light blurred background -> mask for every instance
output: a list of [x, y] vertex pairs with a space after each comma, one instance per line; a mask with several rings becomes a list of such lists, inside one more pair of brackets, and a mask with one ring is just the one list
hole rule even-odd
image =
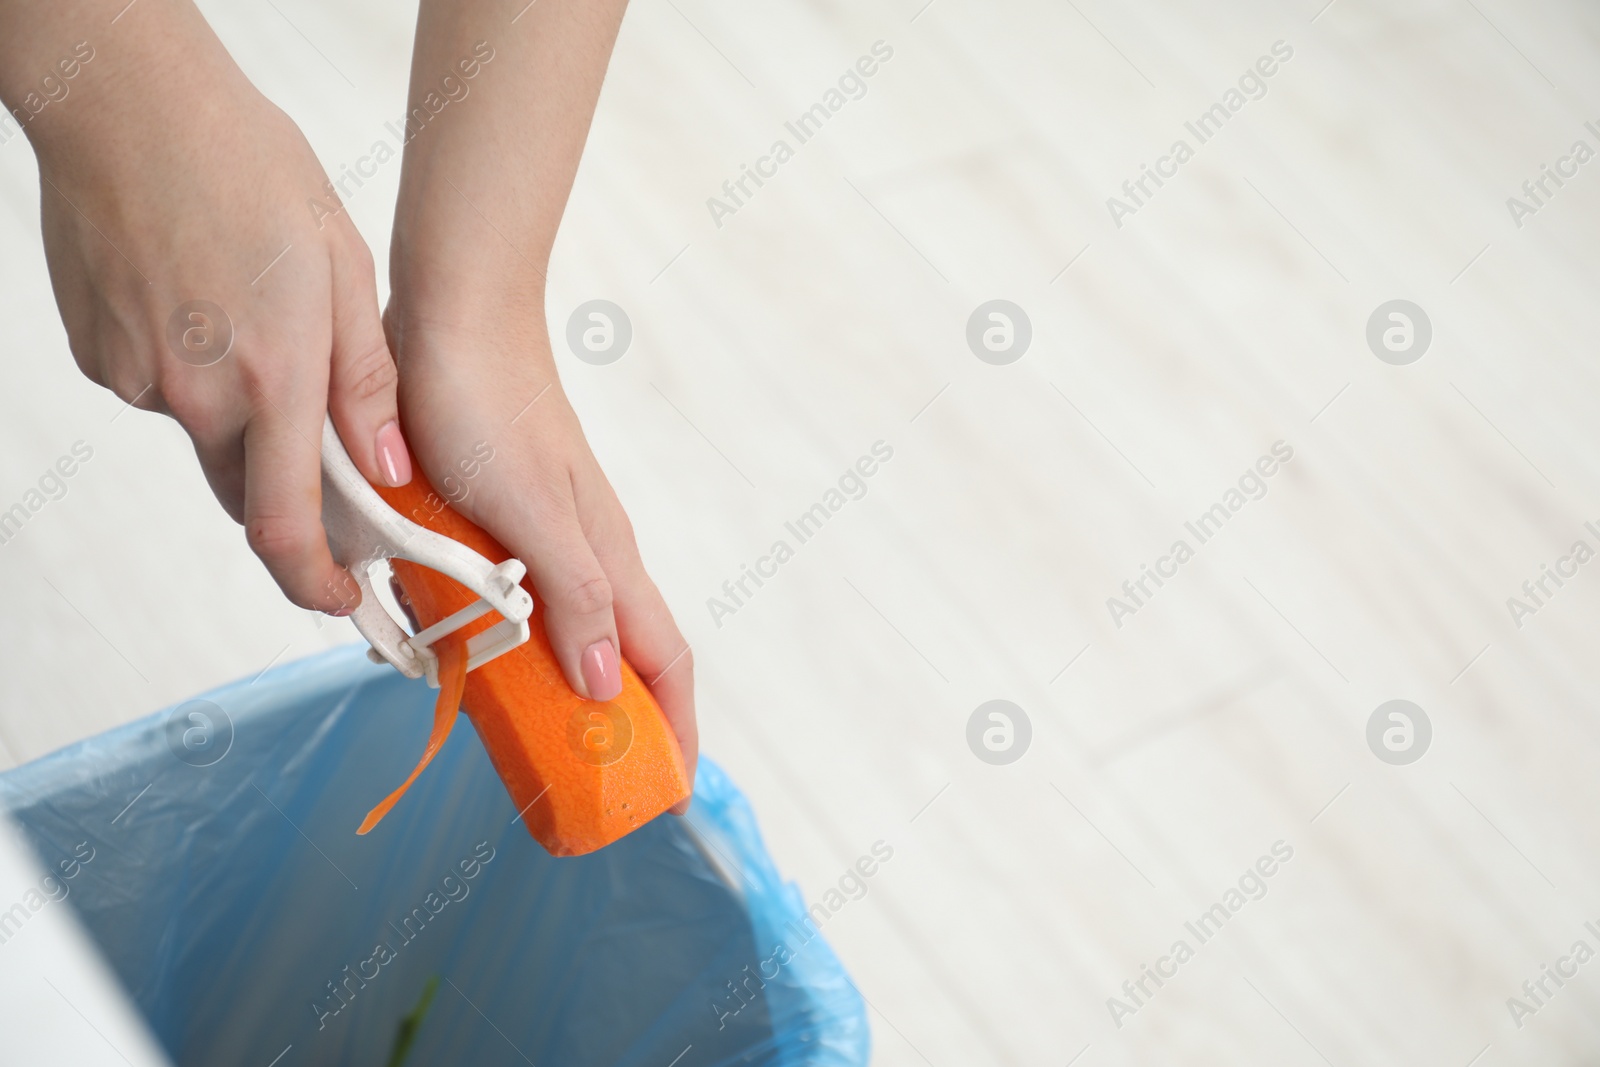
[[[814, 902], [880, 840], [894, 856], [824, 929], [869, 1002], [878, 1064], [1583, 1064], [1600, 1057], [1600, 963], [1585, 966], [1516, 1019], [1507, 1002], [1581, 940], [1600, 952], [1600, 804], [1595, 631], [1600, 565], [1585, 566], [1518, 627], [1506, 603], [1600, 520], [1595, 297], [1600, 162], [1587, 163], [1518, 227], [1506, 201], [1581, 140], [1599, 150], [1600, 12], [1574, 0], [1187, 4], [905, 2], [712, 4], [701, 0], [640, 0], [627, 15], [552, 265], [547, 306], [564, 382], [696, 655], [704, 748], [751, 794], [777, 863]], [[0, 511], [81, 440], [93, 457], [0, 551], [0, 767], [16, 764], [218, 685], [356, 638], [353, 628], [288, 606], [211, 496], [180, 428], [122, 403], [77, 375], [53, 304], [39, 238], [37, 170], [21, 136], [0, 145]], [[364, 155], [403, 109], [415, 6], [351, 0], [201, 5], [250, 78], [301, 125], [330, 173]], [[716, 619], [708, 604], [880, 440], [894, 456], [737, 613]], [[707, 203], [815, 103], [878, 41], [893, 52], [851, 100], [720, 227]], [[581, 362], [564, 343], [568, 316], [592, 299], [612, 300], [632, 321], [632, 345], [609, 366]], [[1433, 732], [1422, 759], [1391, 765], [1367, 745], [1368, 718], [1392, 698], [1423, 708]], [[1368, 347], [1368, 317], [1395, 298], [1422, 308], [1433, 336], [1420, 360], [1394, 366]], [[1020, 306], [1032, 327], [1022, 358], [995, 366], [968, 347], [968, 317], [993, 298]], [[1280, 440], [1294, 457], [1204, 546], [1184, 530]], [[1014, 762], [986, 763], [967, 742], [974, 710], [999, 698], [1023, 710], [1032, 738]], [[1293, 855], [1204, 946], [1186, 929], [1280, 841]], [[1293, 53], [1206, 144], [1186, 129], [1279, 42]], [[1199, 551], [1120, 628], [1105, 603], [1182, 537]], [[393, 162], [346, 202], [381, 265], [400, 171]], [[1119, 227], [1106, 203], [1182, 137], [1197, 152]], [[1182, 937], [1197, 954], [1136, 1004], [1122, 989]]]

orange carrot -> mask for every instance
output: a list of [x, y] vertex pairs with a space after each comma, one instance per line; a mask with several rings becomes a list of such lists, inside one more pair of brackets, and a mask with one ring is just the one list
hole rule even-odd
[[[679, 745], [662, 711], [632, 666], [622, 659], [623, 691], [611, 702], [586, 701], [569, 688], [542, 625], [542, 606], [536, 600], [529, 641], [466, 675], [461, 706], [474, 725], [528, 830], [550, 854], [559, 856], [587, 854], [622, 837], [689, 795], [689, 782]], [[392, 508], [416, 523], [465, 544], [497, 564], [511, 556], [494, 538], [449, 507], [419, 473], [402, 488], [374, 487]], [[395, 559], [393, 572], [418, 623], [424, 628], [476, 601], [475, 595], [437, 571]], [[500, 620], [492, 612], [452, 635], [461, 642]], [[436, 736], [444, 719], [445, 684], [434, 724]], [[439, 647], [443, 683], [445, 648]], [[436, 748], [431, 738], [424, 764]]]
[[433, 647], [439, 659], [440, 692], [436, 702], [434, 723], [423, 755], [404, 783], [367, 814], [357, 831], [357, 835], [365, 835], [389, 812], [422, 772], [445, 742], [454, 726], [465, 686], [467, 656], [460, 634], [450, 634], [436, 643]]

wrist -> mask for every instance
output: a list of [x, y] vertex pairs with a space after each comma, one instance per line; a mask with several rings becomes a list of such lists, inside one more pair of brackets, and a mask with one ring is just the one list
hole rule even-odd
[[532, 313], [542, 319], [546, 274], [554, 234], [540, 207], [539, 188], [504, 160], [474, 158], [483, 155], [458, 143], [462, 123], [429, 129], [407, 145], [390, 247], [390, 288], [420, 306], [455, 315], [471, 314], [476, 321], [512, 313], [523, 319]]
[[424, 288], [394, 286], [383, 317], [390, 349], [402, 374], [409, 368], [426, 367], [445, 362], [465, 364], [512, 358], [553, 377], [556, 370], [543, 309], [543, 288], [533, 292], [507, 292], [477, 275], [441, 284], [439, 278], [451, 272], [441, 268], [427, 271], [431, 281]]
[[390, 307], [403, 323], [437, 333], [465, 336], [546, 334], [544, 278], [519, 261], [513, 263], [478, 246], [446, 249], [408, 244], [401, 248], [391, 247]]
[[[427, 338], [444, 337], [460, 343], [499, 349], [508, 338], [549, 358], [549, 345], [544, 305], [546, 294], [544, 264], [510, 246], [508, 238], [474, 212], [467, 218], [436, 204], [423, 224], [399, 211], [391, 244], [389, 313], [400, 332]], [[457, 193], [446, 185], [435, 199], [452, 198], [463, 207], [468, 207]]]
[[192, 6], [161, 7], [136, 31], [82, 41], [68, 50], [78, 69], [70, 80], [62, 76], [73, 64], [54, 63], [58, 86], [55, 100], [42, 104], [31, 90], [9, 104], [14, 118], [19, 108], [29, 119], [23, 126], [44, 173], [60, 183], [102, 186], [134, 180], [141, 173], [171, 173], [173, 168], [188, 168], [216, 151], [218, 138], [237, 136], [237, 127], [276, 111], [256, 92]]
[[[500, 233], [476, 213], [468, 217], [441, 220], [421, 231], [406, 226], [397, 218], [390, 246], [390, 291], [403, 301], [407, 314], [435, 320], [448, 317], [464, 327], [494, 321], [543, 326], [547, 262], [508, 243], [516, 238]], [[446, 187], [444, 196], [457, 196]]]

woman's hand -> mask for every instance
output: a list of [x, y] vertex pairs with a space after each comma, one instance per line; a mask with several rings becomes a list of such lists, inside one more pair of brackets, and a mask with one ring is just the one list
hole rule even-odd
[[557, 379], [544, 313], [546, 267], [622, 15], [625, 0], [544, 0], [510, 21], [498, 0], [421, 0], [408, 113], [416, 119], [405, 153], [390, 259], [391, 299], [384, 321], [400, 373], [400, 402], [408, 441], [433, 485], [528, 566], [554, 651], [574, 692], [591, 699], [608, 700], [620, 690], [619, 651], [643, 677], [672, 725], [692, 778], [698, 748], [690, 651], [641, 560], [628, 518], [593, 456]]
[[75, 360], [87, 376], [133, 404], [172, 415], [190, 435], [209, 485], [290, 600], [303, 607], [345, 615], [360, 599], [353, 581], [331, 558], [320, 518], [320, 445], [324, 413], [329, 411], [355, 463], [369, 479], [397, 486], [410, 480], [410, 462], [396, 423], [395, 373], [378, 314], [371, 254], [327, 187], [324, 172], [297, 127], [250, 86], [191, 6], [166, 5], [130, 13], [83, 67], [66, 99], [45, 109], [28, 126], [40, 164], [43, 230], [52, 283]]
[[619, 650], [642, 676], [672, 725], [692, 777], [697, 752], [692, 655], [660, 593], [644, 568], [628, 517], [594, 457], [556, 376], [542, 317], [530, 309], [523, 323], [513, 328], [502, 313], [489, 330], [415, 321], [398, 292], [384, 317], [401, 371], [399, 398], [406, 435], [420, 468], [454, 508], [490, 533], [528, 567], [551, 645], [574, 692], [591, 700], [610, 700], [620, 692]]

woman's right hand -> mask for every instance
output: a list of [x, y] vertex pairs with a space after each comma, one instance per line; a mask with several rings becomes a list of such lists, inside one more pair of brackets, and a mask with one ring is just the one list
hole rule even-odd
[[44, 239], [51, 280], [74, 358], [86, 376], [138, 407], [169, 413], [188, 431], [211, 489], [290, 600], [303, 607], [344, 615], [360, 600], [354, 582], [331, 558], [320, 516], [320, 445], [324, 412], [329, 412], [355, 464], [369, 480], [397, 486], [410, 480], [412, 466], [396, 420], [396, 373], [379, 318], [371, 254], [332, 193], [323, 170], [297, 126], [251, 87], [191, 4], [134, 6], [91, 50], [64, 98], [43, 108], [25, 127], [39, 158]]

